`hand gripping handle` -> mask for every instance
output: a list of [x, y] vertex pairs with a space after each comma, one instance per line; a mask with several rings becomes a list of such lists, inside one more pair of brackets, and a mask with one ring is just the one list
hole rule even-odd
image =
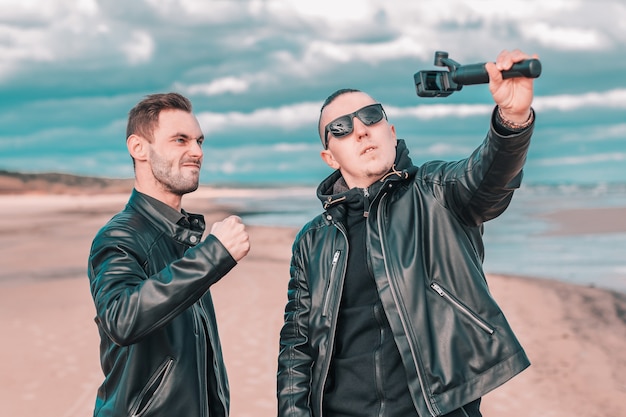
[[[489, 83], [489, 76], [485, 68], [485, 63], [475, 64], [463, 65], [450, 71], [450, 76], [453, 81], [460, 85], [465, 85], [484, 84]], [[541, 62], [537, 59], [528, 59], [514, 64], [509, 70], [502, 71], [502, 75], [504, 79], [520, 77], [535, 78], [539, 77], [541, 73]]]

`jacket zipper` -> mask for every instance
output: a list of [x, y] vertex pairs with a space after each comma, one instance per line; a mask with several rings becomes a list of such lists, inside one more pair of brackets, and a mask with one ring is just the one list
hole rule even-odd
[[382, 347], [387, 337], [383, 323], [382, 316], [384, 313], [381, 308], [377, 302], [374, 306], [374, 316], [380, 328], [379, 337], [379, 344], [374, 353], [375, 367], [374, 371], [377, 397], [379, 401], [378, 417], [384, 417], [386, 414], [386, 397], [382, 380], [383, 378], [381, 369], [382, 363]]
[[[224, 385], [224, 375], [222, 375], [222, 368], [212, 360], [210, 364], [204, 359], [206, 372], [210, 371], [210, 366], [215, 372], [216, 384], [217, 393], [226, 416], [228, 417], [229, 411], [226, 403], [225, 394], [222, 389]], [[205, 343], [209, 344], [211, 340], [219, 340], [217, 335], [213, 334], [208, 323], [208, 318], [205, 311], [203, 300], [199, 299], [199, 313], [203, 322], [202, 328], [203, 326], [206, 337], [205, 335]], [[218, 356], [218, 353], [212, 345], [211, 347], [212, 354], [214, 358]], [[208, 386], [208, 382], [205, 377], [205, 386]], [[207, 415], [210, 415], [210, 411], [207, 410]]]
[[465, 316], [487, 333], [491, 335], [495, 332], [494, 328], [487, 323], [483, 320], [475, 313], [469, 308], [458, 300], [439, 285], [435, 281], [429, 285], [437, 293]]
[[325, 291], [324, 298], [323, 306], [322, 317], [326, 317], [328, 314], [329, 307], [331, 296], [330, 294], [332, 289], [331, 284], [332, 280], [335, 275], [336, 269], [341, 252], [339, 249], [334, 254], [331, 265], [331, 270], [328, 279]]
[[162, 385], [172, 366], [174, 359], [169, 356], [164, 363], [159, 367], [143, 390], [139, 397], [135, 410], [131, 411], [131, 417], [138, 417], [144, 414], [148, 410], [154, 399], [160, 386]]
[[[383, 203], [388, 193], [384, 193], [381, 197], [379, 204], [379, 209], [377, 212], [377, 220], [383, 260], [387, 277], [391, 291], [396, 307], [400, 313], [399, 315], [407, 340], [409, 334], [408, 330], [407, 319], [404, 312], [399, 303], [397, 290], [391, 278], [391, 274], [387, 260], [386, 244], [383, 238], [384, 234], [382, 231], [383, 224], [382, 219], [381, 208], [384, 207]], [[435, 416], [439, 414], [434, 410], [426, 392], [426, 387], [422, 373], [423, 372], [419, 366], [419, 364], [413, 343], [409, 343], [409, 345], [414, 364], [416, 365], [417, 374], [421, 388], [422, 395], [426, 405], [431, 415]]]
[[[331, 359], [329, 358], [323, 366], [322, 376], [319, 387], [319, 410], [322, 410], [323, 406], [324, 389], [327, 380]], [[337, 250], [333, 257], [331, 272], [329, 279], [326, 295], [327, 299], [323, 301], [325, 305], [323, 311], [323, 315], [326, 316], [327, 312], [325, 311], [328, 307], [329, 302], [330, 282], [336, 270], [341, 251]], [[331, 317], [331, 322], [329, 332], [331, 336], [329, 348], [329, 353], [334, 351], [335, 332], [336, 328], [337, 313]], [[338, 297], [341, 297], [341, 293], [343, 289], [343, 279], [341, 279], [345, 274], [345, 269], [339, 278], [340, 283]], [[345, 230], [339, 225], [335, 223], [335, 225], [342, 234], [347, 246], [347, 236]]]
[[[203, 390], [208, 390], [208, 383], [206, 375], [208, 371], [207, 356], [202, 354], [203, 350], [205, 353], [209, 342], [208, 340], [207, 329], [206, 325], [203, 323], [204, 317], [202, 313], [203, 307], [201, 300], [193, 305], [193, 312], [194, 320], [197, 324], [197, 329], [198, 341], [201, 345], [196, 351], [196, 355], [198, 364], [197, 368], [199, 380]], [[201, 408], [201, 417], [208, 416], [208, 411], [203, 405]]]

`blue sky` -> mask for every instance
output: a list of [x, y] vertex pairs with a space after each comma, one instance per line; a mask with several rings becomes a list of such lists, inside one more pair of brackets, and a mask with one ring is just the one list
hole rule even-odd
[[132, 166], [125, 147], [126, 112], [147, 93], [177, 91], [189, 96], [207, 138], [201, 182], [209, 184], [316, 184], [331, 171], [320, 161], [316, 124], [321, 102], [335, 89], [349, 87], [365, 90], [383, 104], [400, 137], [407, 140], [415, 164], [431, 159], [456, 159], [466, 156], [484, 137], [493, 104], [486, 85], [469, 86], [447, 98], [427, 99], [416, 96], [412, 75], [419, 70], [433, 68], [434, 51], [448, 51], [451, 58], [465, 65], [494, 59], [500, 50], [518, 48], [540, 56], [544, 73], [535, 82], [537, 125], [526, 169], [527, 183], [571, 183], [586, 184], [626, 182], [626, 4], [622, 0], [428, 1], [307, 1], [115, 0], [0, 0], [0, 169], [28, 172], [61, 172], [112, 177], [132, 177]]

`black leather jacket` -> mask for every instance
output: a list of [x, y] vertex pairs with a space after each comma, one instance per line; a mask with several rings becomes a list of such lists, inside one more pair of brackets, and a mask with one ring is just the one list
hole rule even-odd
[[169, 220], [152, 205], [143, 194], [133, 191], [126, 208], [114, 217], [98, 233], [93, 241], [88, 267], [91, 291], [96, 307], [96, 322], [101, 336], [100, 355], [105, 379], [98, 391], [94, 415], [102, 417], [117, 416], [228, 416], [229, 404], [229, 389], [209, 287], [235, 266], [236, 262], [219, 241], [210, 234], [201, 244], [205, 224], [202, 216], [190, 214], [191, 230]]
[[[482, 267], [483, 255], [482, 224], [502, 213], [508, 205], [515, 189], [519, 187], [532, 129], [505, 137], [498, 134], [492, 126], [485, 140], [468, 159], [455, 162], [432, 161], [418, 168], [411, 163], [404, 141], [398, 141], [395, 169], [382, 179], [383, 184], [372, 203], [367, 221], [367, 258], [404, 364], [413, 401], [420, 415], [439, 416], [450, 412], [484, 395], [526, 368], [529, 361], [498, 306], [490, 294]], [[282, 417], [321, 416], [322, 397], [333, 350], [337, 317], [346, 265], [347, 241], [343, 220], [342, 194], [333, 193], [333, 186], [342, 177], [337, 170], [318, 187], [318, 195], [327, 211], [304, 226], [294, 241], [284, 325], [281, 331], [278, 364], [278, 415]]]

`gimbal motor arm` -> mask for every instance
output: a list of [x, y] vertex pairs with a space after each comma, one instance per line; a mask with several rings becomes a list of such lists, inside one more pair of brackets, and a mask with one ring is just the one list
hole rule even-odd
[[[417, 95], [421, 97], [447, 97], [455, 91], [460, 91], [463, 85], [484, 84], [489, 83], [489, 76], [485, 68], [485, 63], [462, 65], [455, 61], [450, 59], [447, 52], [437, 51], [435, 55], [434, 65], [438, 66], [447, 67], [447, 70], [428, 70], [420, 71], [414, 74]], [[536, 59], [528, 59], [514, 64], [510, 69], [502, 72], [504, 79], [519, 77], [538, 78], [541, 73], [541, 62]]]

